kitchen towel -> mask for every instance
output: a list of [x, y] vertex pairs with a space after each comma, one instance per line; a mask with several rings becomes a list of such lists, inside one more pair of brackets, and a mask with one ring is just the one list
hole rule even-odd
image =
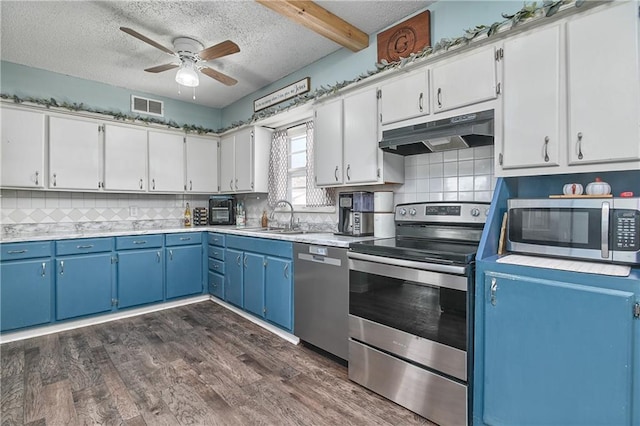
[[394, 220], [395, 214], [393, 213], [374, 213], [374, 237], [381, 238], [391, 238], [395, 237], [395, 224]]
[[526, 266], [570, 271], [575, 272], [587, 273], [603, 275], [618, 276], [629, 276], [631, 268], [629, 266], [608, 264], [596, 262], [588, 262], [571, 260], [511, 254], [497, 260], [498, 263], [512, 264]]

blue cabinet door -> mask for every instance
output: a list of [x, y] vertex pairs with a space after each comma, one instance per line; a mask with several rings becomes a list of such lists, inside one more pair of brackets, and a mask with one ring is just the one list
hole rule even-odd
[[152, 249], [150, 250], [135, 250], [125, 251], [118, 253], [117, 275], [118, 301], [118, 308], [124, 308], [163, 300], [163, 256], [162, 249]]
[[292, 286], [293, 281], [292, 260], [267, 257], [265, 288], [265, 293], [266, 319], [288, 330], [292, 330], [293, 326], [292, 315], [293, 315], [292, 302], [292, 297], [293, 293]]
[[224, 276], [208, 270], [208, 275], [209, 293], [214, 296], [223, 300], [224, 296]]
[[46, 323], [52, 320], [51, 312], [53, 284], [52, 261], [48, 259], [4, 262], [0, 265], [0, 331], [4, 331]]
[[56, 259], [56, 318], [60, 320], [112, 310], [112, 257], [110, 253], [95, 254], [60, 257]]
[[265, 309], [264, 300], [265, 264], [265, 256], [259, 254], [249, 253], [245, 252], [243, 264], [244, 270], [244, 309], [263, 318]]
[[487, 273], [485, 277], [484, 288], [485, 301], [484, 346], [484, 422], [489, 425], [550, 425], [577, 424], [631, 425], [632, 368], [634, 339], [633, 324], [633, 293], [517, 276]]
[[167, 299], [185, 296], [203, 292], [203, 258], [201, 245], [194, 245], [190, 246], [174, 246], [165, 248], [166, 264], [166, 297]]
[[242, 264], [243, 258], [243, 252], [241, 251], [230, 249], [226, 249], [225, 258], [225, 275], [224, 296], [224, 300], [229, 302], [239, 307], [243, 307], [243, 268]]

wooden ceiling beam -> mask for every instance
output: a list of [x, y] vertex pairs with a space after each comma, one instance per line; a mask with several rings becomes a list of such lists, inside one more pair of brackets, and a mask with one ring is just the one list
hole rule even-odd
[[354, 52], [360, 51], [368, 46], [369, 42], [369, 36], [359, 29], [330, 12], [312, 1], [278, 0], [256, 0], [257, 2], [274, 11], [349, 49]]

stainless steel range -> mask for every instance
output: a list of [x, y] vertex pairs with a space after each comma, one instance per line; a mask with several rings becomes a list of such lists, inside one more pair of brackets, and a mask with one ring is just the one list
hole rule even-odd
[[474, 271], [475, 256], [489, 208], [489, 203], [437, 202], [398, 205], [395, 210], [396, 238], [351, 243], [349, 253], [349, 378], [354, 381], [441, 425], [459, 425], [469, 423], [470, 394], [468, 387], [471, 376], [473, 344], [472, 338]]

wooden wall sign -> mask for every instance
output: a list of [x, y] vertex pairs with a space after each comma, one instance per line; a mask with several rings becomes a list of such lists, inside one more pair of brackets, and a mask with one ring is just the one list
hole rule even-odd
[[430, 12], [427, 10], [397, 25], [382, 32], [377, 35], [377, 41], [378, 63], [384, 59], [390, 62], [396, 62], [402, 57], [407, 57], [412, 53], [416, 53], [420, 51], [425, 47], [431, 45], [430, 34]]
[[263, 109], [285, 101], [303, 93], [309, 92], [310, 88], [310, 77], [306, 77], [306, 78], [291, 84], [283, 88], [262, 97], [254, 100], [254, 112], [256, 112]]

